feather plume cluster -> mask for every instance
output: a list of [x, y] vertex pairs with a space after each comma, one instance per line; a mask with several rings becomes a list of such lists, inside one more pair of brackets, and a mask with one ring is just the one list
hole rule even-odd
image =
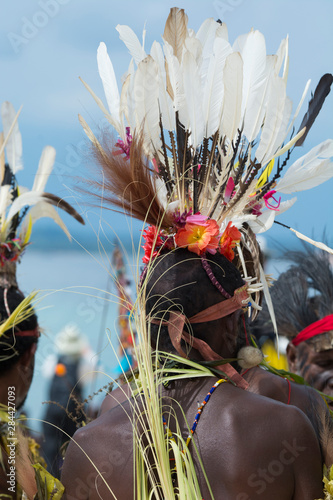
[[[293, 262], [289, 269], [281, 275], [272, 288], [271, 295], [274, 305], [274, 310], [279, 334], [291, 339], [295, 337], [299, 332], [311, 324], [328, 315], [333, 314], [333, 270], [328, 253], [307, 244], [303, 251], [287, 252], [286, 257]], [[266, 334], [272, 330], [271, 316], [265, 303], [259, 319], [254, 325], [259, 336]]]
[[[277, 215], [290, 208], [297, 198], [281, 202], [279, 193], [288, 194], [316, 186], [333, 176], [333, 140], [327, 140], [307, 153], [286, 169], [292, 150], [302, 144], [329, 93], [333, 77], [328, 74], [321, 79], [313, 95], [298, 132], [294, 134], [294, 125], [311, 82], [307, 83], [299, 104], [293, 114], [291, 100], [287, 97], [288, 55], [288, 39], [283, 39], [275, 55], [267, 55], [264, 36], [256, 29], [239, 36], [233, 44], [229, 43], [227, 27], [211, 18], [204, 21], [197, 32], [188, 28], [188, 19], [183, 9], [172, 8], [166, 22], [162, 44], [154, 40], [149, 54], [131, 29], [125, 25], [116, 27], [132, 58], [119, 91], [114, 71], [105, 43], [100, 44], [97, 55], [98, 67], [105, 93], [108, 109], [89, 87], [84, 83], [110, 123], [118, 133], [122, 144], [129, 148], [129, 130], [133, 138], [129, 161], [123, 156], [119, 159], [119, 148], [105, 150], [81, 116], [81, 122], [94, 147], [105, 177], [112, 180], [104, 186], [110, 194], [109, 201], [136, 217], [163, 228], [170, 221], [166, 215], [176, 211], [198, 213], [216, 221], [222, 233], [230, 221], [244, 234], [242, 245], [248, 253], [258, 253], [253, 234], [265, 231], [271, 227]], [[139, 179], [140, 187], [132, 186]]]
[[[191, 209], [215, 220], [223, 227], [231, 220], [240, 227], [246, 221], [255, 233], [262, 232], [269, 228], [278, 214], [291, 206], [290, 202], [284, 202], [272, 209], [270, 192], [274, 190], [288, 194], [315, 186], [333, 176], [332, 162], [333, 140], [327, 140], [295, 162], [280, 181], [292, 148], [302, 144], [330, 90], [332, 75], [327, 74], [319, 82], [297, 134], [290, 134], [309, 86], [309, 81], [293, 116], [292, 104], [286, 93], [288, 66], [288, 39], [283, 39], [276, 54], [267, 56], [264, 35], [254, 30], [237, 38], [233, 45], [229, 42], [226, 26], [211, 19], [205, 20], [197, 33], [189, 29], [187, 17], [182, 9], [172, 8], [165, 27], [162, 44], [154, 42], [148, 55], [137, 37], [129, 27], [121, 26], [116, 27], [132, 58], [120, 92], [117, 85], [113, 67], [104, 42], [98, 48], [98, 66], [109, 110], [85, 83], [112, 126], [117, 130], [123, 142], [127, 142], [126, 127], [140, 138], [141, 156], [145, 156], [144, 170], [149, 160], [154, 167], [149, 175], [164, 181], [164, 189], [160, 188], [155, 194], [169, 203], [177, 201], [181, 212]], [[116, 166], [117, 161], [103, 160], [111, 155], [109, 150], [106, 154], [100, 153], [100, 160], [106, 172]], [[117, 198], [130, 201], [131, 194], [122, 185], [115, 192]], [[89, 127], [85, 124], [90, 139], [96, 141]]]
[[41, 217], [51, 217], [63, 230], [70, 240], [70, 235], [58, 212], [54, 207], [60, 207], [84, 225], [83, 219], [70, 204], [57, 196], [44, 191], [49, 176], [52, 170], [55, 159], [55, 151], [53, 147], [47, 145], [42, 153], [32, 188], [29, 190], [17, 184], [16, 175], [19, 170], [23, 168], [22, 157], [22, 140], [17, 121], [19, 113], [16, 114], [10, 102], [3, 102], [1, 109], [3, 131], [0, 135], [0, 265], [0, 273], [11, 274], [14, 281], [16, 272], [10, 273], [9, 266], [13, 265], [29, 242], [33, 223]]

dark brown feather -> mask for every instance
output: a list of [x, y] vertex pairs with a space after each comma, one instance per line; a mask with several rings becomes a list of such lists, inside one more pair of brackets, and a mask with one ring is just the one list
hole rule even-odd
[[67, 212], [67, 213], [73, 217], [79, 222], [84, 225], [85, 223], [83, 219], [79, 213], [67, 202], [63, 199], [57, 196], [50, 193], [49, 193], [44, 192], [42, 196], [46, 199], [48, 203], [52, 204], [52, 205], [60, 208]]
[[333, 81], [333, 77], [332, 74], [324, 74], [321, 78], [316, 88], [313, 96], [309, 102], [308, 106], [308, 110], [304, 116], [300, 126], [298, 132], [306, 126], [306, 131], [302, 136], [295, 144], [295, 146], [301, 146], [320, 111], [325, 100], [330, 91], [330, 88]]
[[109, 204], [119, 208], [124, 212], [132, 216], [149, 224], [163, 228], [169, 228], [172, 224], [171, 218], [166, 212], [156, 196], [156, 190], [154, 180], [154, 175], [157, 179], [157, 174], [149, 168], [149, 160], [144, 156], [142, 147], [143, 141], [142, 136], [134, 135], [132, 140], [129, 160], [122, 154], [113, 154], [118, 151], [113, 148], [114, 141], [110, 140], [110, 136], [106, 134], [101, 141], [103, 152], [93, 145], [93, 157], [102, 170], [102, 180], [92, 180], [88, 182], [90, 186], [96, 189], [96, 193], [89, 193]]

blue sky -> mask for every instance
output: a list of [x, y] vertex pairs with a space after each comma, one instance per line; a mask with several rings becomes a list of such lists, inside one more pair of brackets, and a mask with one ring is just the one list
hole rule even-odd
[[[42, 148], [49, 143], [57, 149], [56, 166], [47, 189], [74, 203], [78, 201], [82, 210], [83, 197], [75, 192], [76, 178], [87, 173], [84, 157], [86, 141], [77, 119], [78, 113], [82, 114], [92, 127], [102, 123], [103, 116], [79, 80], [80, 75], [103, 98], [103, 93], [97, 70], [96, 53], [100, 40], [106, 43], [119, 81], [129, 62], [129, 56], [115, 29], [116, 24], [128, 24], [140, 37], [145, 23], [147, 31], [146, 46], [149, 47], [154, 39], [160, 39], [169, 10], [176, 3], [169, 1], [57, 0], [12, 0], [3, 8], [0, 23], [0, 39], [1, 101], [10, 100], [17, 110], [22, 103], [23, 109], [19, 121], [22, 134], [25, 170], [20, 176], [20, 183], [31, 187]], [[307, 80], [311, 78], [313, 91], [322, 74], [333, 71], [333, 35], [331, 27], [333, 16], [333, 2], [329, 0], [273, 0], [219, 0], [191, 1], [185, 0], [177, 5], [188, 12], [190, 26], [196, 30], [206, 17], [219, 18], [227, 24], [231, 42], [239, 34], [247, 32], [252, 28], [258, 29], [265, 34], [268, 54], [275, 52], [282, 38], [290, 34], [290, 62], [288, 92], [296, 107]], [[297, 204], [279, 218], [283, 222], [319, 240], [326, 228], [331, 246], [333, 242], [333, 200], [333, 178], [323, 186], [299, 194]], [[320, 142], [332, 136], [332, 110], [333, 96], [329, 95], [325, 105], [298, 156], [303, 154]], [[70, 230], [80, 240], [92, 235], [90, 228], [79, 228], [77, 223], [66, 218]], [[124, 229], [124, 219], [109, 212], [104, 217], [121, 236]], [[268, 233], [278, 241], [288, 239], [289, 231], [275, 227]], [[92, 214], [89, 208], [91, 225], [98, 226], [99, 212]], [[39, 224], [39, 231], [52, 225]], [[56, 235], [61, 231], [55, 227]]]

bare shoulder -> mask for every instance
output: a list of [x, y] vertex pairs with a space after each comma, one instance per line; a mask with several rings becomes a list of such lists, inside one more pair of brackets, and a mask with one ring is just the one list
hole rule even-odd
[[131, 396], [131, 387], [127, 384], [118, 387], [106, 395], [103, 401], [99, 412], [99, 416], [112, 409], [120, 404], [122, 404], [128, 400]]
[[73, 436], [66, 452], [61, 479], [65, 487], [65, 499], [69, 500], [80, 499], [84, 500], [97, 498], [111, 498], [110, 489], [114, 477], [121, 475], [125, 465], [131, 461], [133, 436], [130, 407], [128, 402], [114, 408], [101, 416], [86, 426], [79, 429]]

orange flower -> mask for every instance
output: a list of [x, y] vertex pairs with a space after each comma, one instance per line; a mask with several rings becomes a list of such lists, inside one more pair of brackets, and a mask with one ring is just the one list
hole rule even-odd
[[220, 239], [219, 245], [220, 253], [226, 257], [231, 262], [234, 258], [234, 253], [233, 249], [238, 242], [239, 242], [241, 238], [241, 234], [239, 230], [234, 226], [232, 226], [232, 222], [229, 222], [227, 227], [223, 233]]
[[[219, 242], [218, 234], [219, 232], [219, 227], [215, 220], [206, 220], [201, 216], [196, 215], [188, 217], [184, 228], [179, 229], [175, 236], [175, 240], [177, 247], [187, 247], [189, 251], [193, 252], [200, 255], [207, 251], [215, 255]], [[191, 222], [191, 217], [193, 218], [194, 222]]]

